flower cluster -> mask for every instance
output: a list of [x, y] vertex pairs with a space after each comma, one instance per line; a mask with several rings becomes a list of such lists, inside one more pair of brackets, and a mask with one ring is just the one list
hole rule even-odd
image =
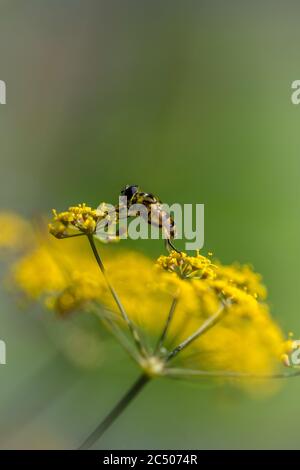
[[55, 311], [60, 315], [64, 315], [80, 309], [85, 309], [90, 302], [98, 299], [102, 294], [102, 290], [103, 282], [98, 273], [97, 266], [88, 255], [84, 242], [76, 239], [76, 241], [71, 239], [63, 248], [58, 240], [46, 238], [36, 244], [17, 261], [12, 267], [11, 279], [19, 288], [24, 293], [28, 299], [42, 301], [46, 307]]
[[0, 235], [0, 247], [1, 251], [8, 250], [12, 251], [16, 251], [21, 250], [29, 246], [29, 245], [33, 240], [33, 233], [32, 228], [29, 222], [20, 216], [14, 213], [10, 212], [2, 212], [0, 215], [0, 224], [1, 228]]
[[[118, 250], [116, 254], [106, 247], [105, 252], [106, 273], [118, 294], [124, 308], [139, 333], [149, 358], [153, 357], [156, 341], [163, 330], [171, 304], [175, 298], [177, 304], [164, 341], [163, 348], [158, 354], [162, 356], [187, 339], [221, 309], [220, 319], [204, 334], [200, 335], [162, 370], [162, 374], [171, 375], [180, 367], [179, 375], [188, 375], [190, 370], [205, 371], [226, 371], [261, 374], [271, 374], [277, 369], [282, 348], [283, 336], [278, 326], [271, 318], [267, 305], [258, 302], [253, 293], [263, 289], [258, 277], [248, 268], [234, 266], [228, 267], [215, 265], [207, 258], [198, 254], [194, 257], [172, 252], [168, 257], [160, 257], [156, 265], [144, 255]], [[72, 239], [62, 245], [59, 241], [49, 239], [19, 260], [13, 268], [13, 279], [22, 291], [31, 298], [42, 300], [46, 306], [61, 315], [65, 315], [77, 310], [96, 311], [101, 317], [105, 311], [113, 312], [119, 327], [124, 330], [126, 326], [122, 319], [104, 279], [99, 275], [97, 264], [88, 255], [85, 240]], [[186, 276], [178, 275], [176, 266], [188, 273], [190, 269], [198, 269], [198, 276]], [[149, 362], [141, 357], [140, 362], [145, 368], [149, 367]], [[239, 279], [243, 276], [244, 282], [240, 284], [233, 279]], [[253, 286], [247, 292], [244, 288], [244, 284]], [[200, 270], [204, 274], [200, 278]]]
[[261, 276], [253, 271], [251, 267], [246, 265], [242, 266], [236, 263], [229, 266], [225, 266], [220, 263], [214, 263], [208, 258], [197, 252], [195, 256], [189, 256], [185, 253], [172, 251], [168, 256], [163, 255], [158, 258], [156, 265], [169, 273], [173, 273], [181, 279], [190, 281], [194, 286], [203, 296], [203, 286], [207, 290], [209, 286], [211, 292], [215, 292], [219, 299], [223, 299], [232, 303], [250, 304], [249, 308], [257, 306], [255, 300], [264, 300], [266, 297], [266, 289], [261, 280]]
[[[161, 375], [181, 377], [264, 377], [277, 376], [281, 363], [292, 368], [291, 354], [298, 351], [298, 343], [289, 339], [286, 343], [279, 325], [272, 319], [266, 301], [266, 289], [259, 274], [255, 273], [251, 267], [234, 264], [227, 266], [198, 253], [193, 256], [173, 251], [167, 255], [160, 256], [156, 262], [139, 253], [104, 247], [101, 251], [101, 260], [92, 236], [99, 219], [104, 216], [105, 210], [96, 211], [82, 204], [59, 214], [55, 213], [50, 231], [56, 238], [39, 235], [29, 249], [18, 258], [11, 269], [11, 282], [29, 299], [38, 300], [62, 317], [80, 311], [96, 313], [105, 327], [111, 329], [124, 347], [129, 348], [129, 352], [148, 375]], [[72, 239], [73, 233], [86, 234], [97, 260], [91, 257], [86, 237]], [[56, 239], [70, 236], [71, 240], [63, 243]], [[243, 387], [252, 387], [251, 382], [242, 381]], [[102, 253], [104, 257], [105, 271], [102, 259]]]
[[216, 275], [216, 267], [206, 256], [202, 256], [198, 251], [194, 257], [190, 256], [183, 252], [172, 251], [169, 256], [160, 256], [157, 261], [157, 265], [170, 272], [176, 273], [180, 278], [185, 279], [214, 279]]
[[92, 234], [95, 232], [97, 224], [106, 214], [104, 205], [102, 208], [93, 209], [84, 203], [76, 206], [72, 206], [66, 211], [58, 213], [54, 208], [53, 211], [53, 222], [49, 224], [49, 232], [57, 238], [64, 238], [69, 237], [78, 233], [87, 234]]

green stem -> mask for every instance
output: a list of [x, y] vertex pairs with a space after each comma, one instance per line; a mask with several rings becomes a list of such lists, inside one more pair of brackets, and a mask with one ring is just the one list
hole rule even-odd
[[88, 239], [94, 255], [98, 265], [103, 275], [107, 285], [117, 305], [119, 310], [131, 333], [137, 347], [142, 356], [145, 357], [148, 355], [143, 346], [138, 332], [134, 325], [131, 321], [126, 312], [116, 292], [112, 286], [107, 276], [105, 268], [95, 245], [92, 235], [88, 235]]
[[178, 300], [178, 298], [174, 298], [172, 301], [172, 302], [168, 315], [167, 319], [160, 337], [157, 343], [155, 350], [155, 354], [158, 353], [163, 345], [165, 339], [170, 325], [171, 321], [173, 317]]
[[218, 322], [223, 315], [225, 311], [225, 306], [226, 305], [222, 304], [218, 311], [204, 322], [198, 330], [197, 330], [168, 354], [166, 361], [168, 361], [172, 359], [194, 341], [211, 328]]
[[287, 372], [271, 374], [259, 374], [243, 372], [229, 371], [216, 371], [198, 370], [175, 368], [165, 369], [165, 374], [167, 377], [178, 378], [204, 377], [223, 378], [250, 379], [259, 379], [263, 380], [280, 379], [286, 379], [299, 376], [300, 372], [299, 370], [291, 372]]
[[122, 413], [127, 407], [131, 402], [138, 394], [150, 379], [149, 375], [142, 374], [138, 379], [106, 417], [96, 428], [88, 437], [79, 448], [79, 450], [83, 450], [88, 449], [97, 441]]

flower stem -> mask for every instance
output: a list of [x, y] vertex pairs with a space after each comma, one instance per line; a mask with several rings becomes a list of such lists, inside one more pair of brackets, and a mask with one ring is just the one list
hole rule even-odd
[[286, 379], [299, 376], [300, 374], [300, 369], [292, 372], [286, 372], [270, 374], [258, 374], [245, 372], [231, 371], [221, 371], [197, 370], [178, 368], [165, 369], [165, 375], [169, 377], [176, 378], [206, 377], [221, 378], [251, 379], [271, 380], [272, 379]]
[[98, 265], [103, 275], [107, 285], [117, 305], [119, 310], [131, 333], [137, 347], [142, 356], [145, 357], [148, 355], [143, 346], [138, 332], [134, 325], [131, 321], [126, 312], [116, 292], [112, 286], [107, 276], [106, 271], [97, 249], [94, 242], [92, 235], [88, 235], [88, 239], [94, 255]]
[[160, 337], [157, 343], [155, 350], [155, 354], [160, 351], [161, 347], [162, 347], [168, 331], [171, 321], [173, 317], [178, 300], [177, 296], [176, 298], [173, 299], [172, 302], [168, 315], [167, 319]]
[[122, 413], [131, 402], [137, 395], [150, 379], [149, 375], [142, 374], [138, 379], [126, 393], [112, 410], [100, 424], [96, 428], [88, 437], [79, 448], [79, 450], [89, 449], [105, 432], [114, 422]]
[[223, 315], [225, 311], [225, 306], [226, 305], [222, 304], [216, 313], [210, 317], [202, 324], [200, 328], [196, 330], [196, 331], [169, 353], [166, 359], [168, 361], [172, 359], [184, 349], [197, 339], [203, 334], [215, 325], [220, 319]]

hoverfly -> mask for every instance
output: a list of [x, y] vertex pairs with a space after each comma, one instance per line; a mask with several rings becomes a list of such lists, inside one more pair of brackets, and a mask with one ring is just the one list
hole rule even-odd
[[[151, 193], [142, 192], [138, 185], [126, 185], [124, 189], [121, 190], [120, 195], [122, 197], [126, 197], [127, 205], [127, 209], [126, 213], [128, 217], [133, 216], [127, 213], [133, 205], [138, 204], [143, 205], [147, 211], [147, 220], [148, 224], [158, 227], [164, 232], [166, 246], [168, 251], [173, 250], [178, 251], [173, 244], [172, 241], [175, 237], [176, 229], [173, 217], [169, 213], [164, 210], [163, 205], [159, 198]], [[120, 214], [120, 207], [115, 205], [115, 210], [116, 224], [122, 216]], [[139, 214], [145, 218], [144, 213]], [[111, 215], [108, 211], [107, 216]]]

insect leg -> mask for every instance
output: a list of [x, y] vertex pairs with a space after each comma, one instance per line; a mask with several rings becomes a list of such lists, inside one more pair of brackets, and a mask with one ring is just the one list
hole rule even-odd
[[176, 251], [177, 253], [181, 253], [180, 252], [173, 244], [170, 240], [171, 239], [166, 238], [165, 241], [165, 246], [168, 252], [170, 253], [172, 251]]

